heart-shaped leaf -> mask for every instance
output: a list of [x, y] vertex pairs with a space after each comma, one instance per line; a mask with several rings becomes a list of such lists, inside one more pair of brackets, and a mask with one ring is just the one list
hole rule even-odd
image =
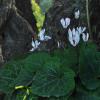
[[37, 73], [34, 78], [34, 80], [32, 86], [32, 90], [33, 94], [44, 97], [48, 97], [53, 96], [58, 97], [67, 95], [71, 94], [73, 89], [74, 89], [75, 85], [74, 78], [75, 74], [72, 70], [67, 68], [64, 71], [63, 68], [60, 67], [59, 60], [57, 61], [59, 62], [52, 60], [50, 61], [49, 61], [45, 64], [45, 68], [42, 70], [41, 70], [38, 72]]
[[26, 86], [32, 83], [34, 76], [37, 71], [42, 69], [45, 62], [46, 61], [50, 59], [50, 55], [46, 53], [40, 52], [36, 53], [34, 53], [28, 56], [27, 58], [22, 61], [24, 67], [20, 72], [16, 80], [15, 81], [16, 86], [21, 86], [19, 85], [23, 86]]
[[88, 48], [84, 48], [81, 52], [80, 61], [80, 73], [79, 71], [80, 78], [82, 82], [83, 85], [88, 89], [93, 90], [99, 87], [100, 87], [100, 56], [98, 56], [98, 52], [93, 49], [89, 47], [90, 48], [86, 47]]
[[14, 85], [15, 87], [14, 82], [21, 70], [23, 66], [22, 65], [20, 62], [12, 61], [10, 62], [8, 62], [8, 63], [4, 65], [3, 69], [0, 70], [0, 91], [5, 92], [3, 93], [8, 93], [13, 91], [14, 89]]

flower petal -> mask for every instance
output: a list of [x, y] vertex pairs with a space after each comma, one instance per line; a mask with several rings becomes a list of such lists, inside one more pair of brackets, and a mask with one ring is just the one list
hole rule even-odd
[[38, 36], [41, 41], [45, 40], [44, 39], [45, 29], [42, 29], [39, 34]]
[[75, 39], [76, 43], [76, 46], [78, 44], [80, 40], [80, 36], [77, 30], [76, 33]]
[[36, 48], [38, 48], [38, 47], [40, 44], [41, 43], [36, 40], [35, 43]]
[[83, 33], [82, 36], [84, 42], [87, 42], [89, 38], [89, 33], [85, 33], [87, 34]]
[[28, 50], [31, 52], [35, 51], [35, 48], [30, 49], [32, 50]]
[[34, 49], [35, 45], [35, 42], [33, 40], [32, 42], [32, 46]]
[[75, 27], [74, 29], [73, 27], [72, 34], [75, 35], [76, 35]]
[[83, 27], [82, 32], [83, 33], [86, 29], [86, 27]]
[[70, 28], [68, 30], [68, 36], [69, 40], [72, 39], [72, 32]]
[[66, 18], [65, 21], [65, 25], [66, 29], [70, 24], [70, 20], [71, 22], [70, 18]]
[[79, 10], [75, 12], [75, 19], [79, 19], [80, 15], [80, 11]]
[[51, 37], [46, 35], [45, 37], [45, 41], [47, 41], [51, 39]]
[[64, 29], [65, 27], [66, 22], [65, 21], [63, 17], [60, 21], [62, 26], [63, 26]]
[[86, 29], [86, 27], [80, 27], [82, 26], [78, 27], [77, 28], [77, 32], [78, 30], [79, 34], [82, 34]]
[[70, 38], [68, 38], [70, 43], [72, 43], [70, 44], [74, 46], [74, 47], [78, 44], [80, 40], [80, 36], [78, 32], [79, 31], [74, 30], [76, 29], [74, 27], [71, 32], [70, 28], [68, 31], [69, 37]]

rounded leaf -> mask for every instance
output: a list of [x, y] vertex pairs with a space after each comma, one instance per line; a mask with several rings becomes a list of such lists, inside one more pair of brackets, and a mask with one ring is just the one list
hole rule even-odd
[[34, 78], [34, 80], [32, 86], [32, 90], [33, 94], [44, 97], [48, 97], [52, 96], [57, 97], [68, 95], [72, 92], [75, 86], [74, 76], [75, 76], [74, 72], [70, 69], [67, 69], [67, 68], [63, 70], [63, 68], [61, 68], [59, 63], [58, 62], [54, 62], [53, 61], [49, 62], [45, 65], [48, 67], [46, 67], [42, 70], [38, 72], [37, 73]]
[[87, 89], [91, 90], [98, 89], [96, 88], [100, 87], [100, 56], [98, 56], [98, 51], [97, 53], [94, 49], [93, 51], [92, 48], [88, 48], [84, 50], [83, 49], [80, 57], [80, 73], [79, 73], [81, 81], [82, 81], [82, 83]]

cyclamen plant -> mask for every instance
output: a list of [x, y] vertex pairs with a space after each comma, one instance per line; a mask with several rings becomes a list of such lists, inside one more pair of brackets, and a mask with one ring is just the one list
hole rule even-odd
[[[98, 52], [96, 47], [94, 43], [90, 41], [88, 41], [89, 37], [89, 33], [87, 31], [86, 33], [87, 28], [82, 26], [72, 27], [71, 29], [70, 25], [72, 20], [68, 17], [64, 18], [62, 17], [59, 21], [63, 28], [66, 32], [65, 33], [67, 37], [66, 38], [72, 46], [66, 47], [62, 49], [58, 49], [61, 45], [59, 41], [56, 41], [58, 45], [56, 49], [49, 53], [45, 52], [36, 52], [32, 53], [20, 60], [18, 59], [19, 60], [16, 59], [5, 64], [2, 70], [0, 70], [0, 91], [1, 91], [6, 94], [5, 100], [100, 100], [100, 52]], [[44, 27], [39, 33], [38, 35], [38, 39], [36, 40], [35, 41], [32, 37], [32, 49], [29, 51], [34, 51], [38, 49], [42, 42], [47, 42], [50, 40], [51, 42], [53, 37], [51, 37], [45, 33], [47, 32], [46, 31]], [[80, 12], [81, 11], [77, 10], [74, 13], [74, 17], [76, 20], [80, 18]], [[83, 39], [83, 41], [79, 47], [77, 46], [81, 40], [82, 39]]]
[[[71, 24], [71, 19], [69, 18], [64, 18], [66, 19], [62, 18], [60, 21], [62, 26], [64, 29], [68, 29], [68, 32], [66, 32], [68, 35], [67, 34], [68, 38], [68, 39], [71, 45], [75, 47], [76, 46], [77, 46], [80, 40], [81, 35], [84, 42], [87, 42], [89, 38], [89, 33], [84, 32], [86, 31], [86, 27], [78, 26], [80, 27], [74, 28], [72, 30], [69, 28], [70, 22]], [[74, 14], [75, 19], [79, 19], [80, 15], [80, 10], [79, 9], [75, 11]]]
[[[81, 38], [81, 35], [83, 40], [85, 42], [87, 42], [89, 38], [89, 33], [86, 33], [86, 27], [78, 26], [80, 27], [73, 28], [72, 31], [69, 27], [71, 23], [71, 18], [66, 18], [68, 17], [64, 18], [61, 18], [60, 22], [62, 26], [64, 29], [68, 29], [68, 31], [66, 31], [66, 33], [68, 37], [68, 39], [71, 45], [75, 47], [76, 46], [78, 45]], [[41, 42], [50, 40], [51, 39], [53, 38], [44, 34], [47, 33], [44, 31], [46, 31], [44, 27], [39, 33], [38, 36], [38, 40], [35, 40], [34, 42], [32, 39], [32, 46], [33, 48], [29, 51], [33, 51], [37, 49], [38, 49], [38, 48], [40, 44], [40, 43]], [[80, 10], [79, 9], [75, 11], [74, 14], [75, 19], [79, 19], [80, 15]], [[60, 42], [59, 41], [57, 43], [59, 49], [60, 45]], [[39, 42], [38, 41], [39, 39], [40, 42]]]
[[80, 40], [80, 36], [82, 35], [82, 38], [84, 42], [87, 42], [89, 38], [89, 34], [88, 33], [84, 33], [84, 31], [87, 29], [84, 27], [80, 27], [76, 29], [74, 27], [71, 31], [71, 29], [68, 30], [68, 38], [71, 44], [71, 45], [75, 46], [78, 45], [78, 44]]
[[[41, 42], [50, 40], [52, 38], [49, 36], [45, 35], [45, 29], [43, 29], [39, 32], [38, 36], [38, 40], [34, 40], [32, 37], [32, 49], [30, 50], [31, 52], [37, 50], [35, 49], [39, 49], [38, 48], [41, 43]], [[40, 41], [40, 42], [39, 43], [39, 41]]]

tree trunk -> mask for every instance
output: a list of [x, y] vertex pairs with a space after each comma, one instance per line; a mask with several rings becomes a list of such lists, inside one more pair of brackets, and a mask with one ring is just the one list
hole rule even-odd
[[[0, 3], [0, 34], [2, 38], [2, 44], [1, 42], [2, 47], [2, 51], [3, 57], [5, 61], [8, 60], [12, 59], [14, 56], [22, 54], [29, 52], [29, 51], [31, 48], [32, 34], [34, 34], [34, 32], [32, 28], [26, 19], [23, 18], [19, 13], [15, 6], [15, 1], [13, 0], [1, 0]], [[24, 17], [29, 19], [29, 16], [27, 16]], [[24, 4], [22, 1], [21, 4]], [[35, 26], [35, 23], [32, 24]], [[28, 15], [30, 15], [29, 13]], [[19, 2], [20, 4], [20, 1]]]

